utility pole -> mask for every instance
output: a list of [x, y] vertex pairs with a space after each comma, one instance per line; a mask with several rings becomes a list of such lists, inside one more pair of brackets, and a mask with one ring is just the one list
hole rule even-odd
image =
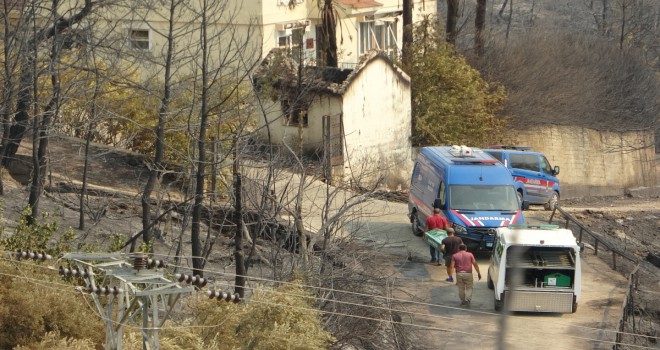
[[64, 277], [80, 277], [85, 283], [86, 291], [90, 293], [98, 310], [106, 325], [105, 350], [121, 350], [123, 327], [130, 322], [138, 322], [137, 318], [142, 317], [143, 350], [159, 350], [159, 331], [182, 295], [196, 290], [193, 286], [182, 286], [165, 278], [161, 268], [166, 267], [166, 262], [149, 259], [146, 254], [134, 253], [128, 255], [121, 253], [67, 253], [62, 258], [70, 261], [70, 267], [59, 267], [60, 274]]

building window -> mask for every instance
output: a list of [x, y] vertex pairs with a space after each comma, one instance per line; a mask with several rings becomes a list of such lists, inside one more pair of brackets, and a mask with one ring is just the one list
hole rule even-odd
[[129, 29], [129, 37], [130, 47], [134, 49], [143, 50], [150, 50], [150, 45], [149, 30], [145, 29]]
[[288, 6], [292, 4], [290, 3], [300, 4], [304, 2], [304, 0], [277, 0], [277, 2], [279, 5]]
[[280, 32], [278, 39], [278, 46], [281, 50], [285, 50], [290, 57], [294, 60], [299, 63], [305, 58], [302, 56], [304, 51], [302, 49], [305, 44], [303, 40], [304, 32], [304, 28], [297, 28], [293, 29], [289, 29]]
[[392, 20], [374, 20], [376, 21], [365, 22], [361, 22], [359, 27], [360, 33], [360, 40], [359, 44], [360, 54], [363, 54], [371, 50], [377, 50], [384, 51], [388, 56], [393, 57], [397, 54], [398, 47], [396, 37], [396, 21]]
[[288, 100], [282, 100], [282, 109], [284, 113], [284, 121], [286, 125], [291, 126], [298, 126], [302, 124], [304, 127], [308, 126], [308, 118], [307, 111], [302, 109], [302, 108], [293, 104]]

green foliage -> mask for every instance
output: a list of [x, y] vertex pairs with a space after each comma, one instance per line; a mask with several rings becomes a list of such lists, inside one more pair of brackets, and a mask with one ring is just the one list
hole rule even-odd
[[[314, 307], [315, 299], [313, 293], [296, 284], [288, 284], [275, 289], [259, 288], [247, 303], [236, 304], [207, 299], [200, 294], [195, 294], [184, 301], [191, 312], [185, 324], [172, 327], [169, 321], [160, 334], [160, 348], [165, 350], [210, 349], [327, 349], [335, 339], [323, 329], [320, 311]], [[31, 262], [12, 264], [0, 259], [0, 349], [92, 349], [102, 343], [104, 336], [104, 326], [100, 318], [90, 311], [93, 306], [90, 300], [85, 301], [86, 296], [73, 292], [73, 287], [68, 287], [60, 280], [55, 272], [30, 267]], [[138, 350], [142, 348], [142, 335], [135, 327], [127, 327], [124, 334], [123, 349]], [[24, 276], [29, 270], [29, 278]]]
[[411, 48], [412, 53], [410, 62], [402, 62], [404, 70], [410, 74], [412, 85], [412, 111], [415, 124], [413, 135], [413, 143], [420, 146], [433, 145], [460, 144], [481, 146], [494, 141], [493, 136], [497, 134], [504, 124], [503, 120], [497, 118], [496, 114], [504, 102], [506, 95], [503, 87], [485, 81], [477, 70], [471, 67], [463, 57], [454, 52], [453, 46], [446, 43], [437, 29], [431, 27], [431, 21], [422, 21], [414, 30], [415, 41]]
[[[189, 299], [188, 305], [195, 315], [193, 325], [203, 327], [189, 328], [197, 332], [198, 338], [204, 340], [203, 349], [326, 349], [334, 340], [332, 336], [322, 328], [321, 312], [314, 307], [315, 297], [311, 292], [296, 284], [288, 284], [275, 289], [258, 288], [247, 304], [233, 304], [205, 298]], [[169, 333], [168, 337], [175, 338], [182, 335]]]
[[[71, 338], [65, 341], [72, 345], [71, 339], [86, 339], [96, 344], [101, 344], [104, 338], [104, 328], [101, 319], [89, 308], [94, 306], [90, 300], [85, 301], [84, 296], [74, 291], [73, 286], [69, 286], [63, 283], [56, 272], [44, 269], [31, 262], [19, 262], [11, 264], [5, 260], [0, 260], [0, 349], [11, 349], [19, 345], [27, 346], [32, 349], [45, 349], [47, 345], [67, 344], [46, 333], [56, 331], [62, 338]], [[76, 342], [74, 347], [49, 347], [53, 349], [78, 348], [85, 349], [88, 342]], [[28, 344], [40, 344], [43, 339], [44, 343], [38, 346]]]
[[323, 329], [320, 318], [322, 313], [313, 307], [315, 299], [313, 294], [299, 285], [289, 285], [280, 286], [276, 291], [256, 290], [254, 297], [255, 302], [250, 303], [238, 328], [244, 339], [250, 339], [245, 348], [278, 349], [325, 349], [334, 339]]
[[14, 348], [14, 350], [95, 350], [94, 343], [86, 339], [82, 339], [68, 338], [69, 337], [62, 338], [58, 331], [46, 333], [42, 340], [24, 346], [20, 345]]
[[0, 236], [0, 246], [7, 250], [21, 250], [44, 251], [51, 255], [56, 256], [64, 252], [71, 251], [73, 246], [75, 235], [73, 231], [70, 227], [57, 237], [54, 244], [51, 243], [60, 228], [56, 221], [48, 222], [49, 214], [46, 212], [42, 214], [40, 222], [29, 223], [29, 218], [31, 214], [31, 208], [27, 205], [21, 213], [15, 232], [8, 237]]
[[110, 244], [108, 250], [108, 252], [117, 252], [123, 249], [123, 246], [125, 242], [125, 239], [123, 235], [117, 234], [112, 234], [110, 238]]

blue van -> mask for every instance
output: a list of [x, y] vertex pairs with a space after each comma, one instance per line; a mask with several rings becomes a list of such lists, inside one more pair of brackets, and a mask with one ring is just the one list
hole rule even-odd
[[497, 228], [513, 224], [523, 224], [524, 220], [511, 173], [504, 165], [488, 154], [479, 149], [462, 146], [422, 147], [414, 164], [409, 195], [408, 212], [414, 235], [422, 236], [425, 220], [431, 215], [434, 207], [440, 208], [442, 214], [452, 225], [457, 235], [473, 250], [491, 250]]
[[509, 146], [492, 146], [491, 149], [484, 150], [504, 164], [511, 172], [516, 184], [516, 190], [519, 196], [524, 210], [528, 209], [530, 204], [539, 205], [543, 205], [546, 210], [553, 210], [560, 197], [560, 188], [559, 181], [556, 176], [559, 174], [560, 170], [559, 166], [552, 167], [546, 157], [541, 153], [537, 152], [533, 152], [531, 147]]

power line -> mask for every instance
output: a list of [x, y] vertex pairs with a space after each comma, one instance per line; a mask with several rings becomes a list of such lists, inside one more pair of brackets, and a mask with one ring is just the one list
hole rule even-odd
[[[473, 310], [455, 307], [439, 304], [435, 304], [417, 301], [401, 299], [372, 294], [362, 293], [331, 288], [308, 285], [251, 276], [243, 276], [248, 279], [257, 280], [280, 284], [287, 284], [298, 285], [313, 289], [329, 291], [335, 293], [340, 293], [349, 294], [374, 299], [383, 299], [390, 302], [392, 301], [416, 305], [442, 308], [467, 313], [481, 314], [500, 318], [501, 314], [483, 311]], [[659, 337], [627, 332], [622, 332], [605, 328], [598, 328], [576, 325], [569, 325], [565, 323], [552, 320], [541, 320], [529, 317], [524, 318], [538, 322], [551, 323], [563, 326], [570, 326], [596, 332], [605, 332], [644, 337], [648, 339], [660, 339]], [[413, 316], [421, 316], [454, 320], [459, 320], [452, 317], [401, 310], [395, 311], [406, 313]], [[359, 306], [365, 308], [388, 309], [374, 305], [369, 305], [357, 304], [342, 300], [332, 299], [333, 302], [343, 304]], [[237, 274], [208, 269], [202, 269], [202, 271], [207, 272], [235, 277]], [[492, 325], [487, 322], [460, 319], [461, 322], [467, 322], [481, 324]], [[170, 265], [175, 267], [188, 268], [180, 265]], [[291, 296], [307, 297], [303, 295], [293, 295]], [[160, 256], [166, 256], [161, 254], [153, 254]], [[233, 286], [231, 283], [226, 285]], [[523, 318], [519, 316], [517, 319]]]
[[[315, 308], [307, 308], [268, 302], [251, 299], [251, 302], [273, 305], [281, 307], [292, 308], [335, 315], [375, 321], [392, 323], [410, 327], [455, 333], [470, 335], [481, 336], [489, 338], [495, 338], [491, 335], [470, 332], [460, 331], [437, 327], [420, 325], [409, 323], [405, 323], [398, 321], [376, 318], [365, 316], [336, 312], [320, 310]], [[158, 327], [144, 327], [138, 328], [127, 324], [128, 327], [137, 329], [148, 330], [186, 329], [187, 328], [211, 328], [221, 326], [221, 324], [211, 325], [198, 325]], [[43, 281], [23, 276], [3, 273], [1, 275], [20, 278], [44, 287], [54, 289], [58, 291], [62, 289], [47, 286], [42, 284]], [[573, 338], [590, 341], [612, 344], [617, 344], [613, 341], [602, 340], [583, 337], [573, 336], [562, 334], [562, 336], [567, 336]], [[45, 284], [54, 284], [60, 286], [64, 286], [76, 292], [82, 292], [79, 287], [74, 287], [70, 285], [49, 281]], [[621, 345], [644, 349], [654, 349], [651, 347], [647, 347], [638, 345], [622, 343], [617, 343]], [[104, 318], [96, 312], [93, 313], [98, 317], [102, 319]], [[298, 294], [282, 293], [295, 296], [299, 296]], [[91, 308], [91, 305], [87, 305]], [[118, 322], [112, 322], [116, 324]]]
[[[389, 301], [396, 301], [420, 305], [445, 308], [456, 310], [463, 312], [471, 312], [494, 316], [500, 316], [502, 315], [481, 311], [469, 310], [447, 306], [413, 301], [380, 296], [381, 295], [368, 294], [341, 290], [330, 288], [318, 287], [296, 283], [275, 280], [263, 278], [254, 278], [246, 275], [247, 278], [266, 281], [281, 284], [288, 284], [316, 289], [326, 290], [334, 292], [346, 293], [371, 298], [380, 298]], [[473, 321], [432, 314], [413, 312], [405, 310], [398, 310], [394, 309], [395, 311], [409, 314], [415, 316], [421, 316], [454, 320], [462, 322], [467, 322], [488, 325], [494, 325], [487, 322]], [[386, 308], [373, 305], [367, 305], [359, 304], [338, 300], [332, 300], [333, 302], [356, 306], [381, 310], [393, 310], [393, 309]], [[617, 331], [613, 331], [605, 329], [581, 326], [575, 326], [573, 327], [597, 331], [613, 332], [620, 333]], [[657, 339], [657, 337], [648, 336], [634, 333], [621, 332], [620, 334], [624, 334], [645, 337], [649, 339]], [[268, 291], [297, 297], [310, 297], [304, 295], [274, 291]], [[235, 274], [206, 269], [204, 271], [226, 275], [230, 275], [235, 276]], [[583, 337], [569, 336], [574, 338], [595, 341], [604, 341], [601, 340]], [[568, 325], [558, 322], [551, 322], [553, 323], [565, 326]], [[323, 310], [313, 309], [322, 312], [328, 312]], [[47, 270], [54, 270], [51, 266]], [[234, 285], [226, 283], [229, 287]], [[39, 265], [29, 265], [32, 266], [41, 266]], [[26, 264], [24, 263], [19, 261], [19, 263]]]
[[[381, 299], [403, 303], [418, 305], [444, 308], [465, 313], [469, 313], [480, 314], [497, 317], [501, 316], [501, 314], [491, 312], [467, 309], [438, 304], [434, 304], [430, 303], [386, 297], [379, 295], [356, 292], [332, 288], [308, 285], [276, 280], [260, 277], [255, 277], [247, 275], [244, 278], [254, 280], [263, 281], [280, 284], [285, 284], [300, 285], [311, 289], [322, 290], [337, 293], [342, 293], [375, 299]], [[572, 325], [557, 321], [545, 319], [541, 320], [531, 317], [517, 316], [518, 319], [524, 318], [524, 319], [537, 322], [551, 323], [563, 326], [568, 326], [592, 331], [618, 333], [626, 335], [632, 335], [644, 337], [650, 339], [660, 339], [660, 337], [649, 336], [635, 333], [619, 332], [620, 331], [604, 328], [598, 328], [576, 325]], [[233, 273], [208, 269], [201, 269], [201, 271], [233, 277], [239, 276]], [[181, 265], [171, 265], [182, 268], [189, 268]], [[338, 300], [333, 300], [333, 302], [343, 302]], [[434, 316], [438, 318], [443, 316]]]

